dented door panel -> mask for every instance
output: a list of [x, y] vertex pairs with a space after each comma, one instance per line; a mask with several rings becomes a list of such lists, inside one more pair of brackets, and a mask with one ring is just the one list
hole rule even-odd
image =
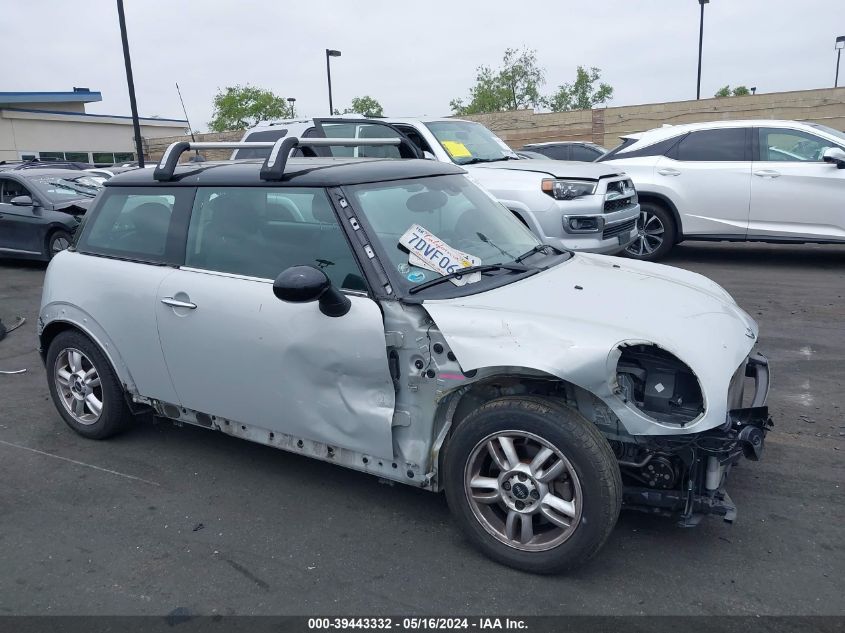
[[[214, 416], [381, 457], [392, 457], [391, 428], [395, 396], [388, 368], [382, 316], [376, 303], [364, 296], [350, 296], [352, 307], [348, 314], [336, 319], [321, 314], [316, 303], [285, 303], [273, 296], [272, 281], [204, 271], [178, 270], [164, 282], [159, 291], [156, 314], [165, 359], [182, 406]], [[181, 307], [161, 303], [168, 298], [197, 307]]]

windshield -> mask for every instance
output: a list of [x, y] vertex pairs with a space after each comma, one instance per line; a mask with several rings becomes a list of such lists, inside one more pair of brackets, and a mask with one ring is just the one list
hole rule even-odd
[[[350, 186], [345, 188], [370, 226], [393, 272], [393, 276], [404, 289], [435, 279], [450, 270], [451, 263], [456, 261], [455, 252], [462, 253], [472, 266], [510, 263], [541, 244], [536, 237], [506, 209], [461, 174]], [[414, 226], [419, 234], [428, 233], [429, 249], [410, 235]], [[439, 244], [439, 248], [431, 248], [430, 244]], [[434, 270], [442, 265], [441, 273]]]
[[53, 202], [62, 202], [75, 199], [94, 198], [102, 188], [102, 182], [98, 177], [90, 175], [80, 176], [54, 176], [40, 175], [29, 180], [46, 196]]
[[483, 125], [467, 121], [437, 121], [426, 124], [445, 150], [456, 164], [461, 165], [483, 162], [490, 162], [513, 159], [519, 159], [516, 153], [512, 150], [499, 138]]
[[814, 123], [809, 123], [809, 125], [817, 129], [827, 133], [845, 142], [845, 132], [840, 131], [825, 125]]

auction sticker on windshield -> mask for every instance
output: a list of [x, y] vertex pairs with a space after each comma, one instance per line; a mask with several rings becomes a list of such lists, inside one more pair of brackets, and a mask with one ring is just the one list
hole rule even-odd
[[469, 158], [473, 156], [468, 149], [462, 142], [445, 140], [440, 142], [452, 158]]
[[[399, 244], [406, 247], [409, 251], [409, 265], [421, 267], [442, 275], [458, 272], [462, 269], [481, 264], [481, 259], [477, 257], [451, 247], [419, 224], [414, 224], [400, 237]], [[473, 273], [465, 277], [449, 279], [456, 285], [461, 286], [467, 283], [474, 283], [480, 279], [480, 273]]]

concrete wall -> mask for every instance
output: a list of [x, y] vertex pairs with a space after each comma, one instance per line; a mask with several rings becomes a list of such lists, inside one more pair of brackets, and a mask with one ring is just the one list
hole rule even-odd
[[462, 117], [480, 122], [496, 132], [510, 147], [517, 148], [528, 143], [574, 140], [592, 141], [608, 147], [618, 145], [621, 135], [648, 130], [662, 125], [723, 120], [752, 119], [782, 119], [818, 122], [840, 130], [845, 130], [845, 88], [759, 94], [745, 97], [732, 97], [615, 107], [558, 113], [535, 113], [530, 110], [523, 110]]
[[[191, 136], [179, 135], [177, 136], [162, 137], [154, 139], [150, 139], [148, 143], [148, 157], [154, 161], [158, 161], [167, 147], [174, 142], [185, 141], [191, 141]], [[240, 141], [244, 134], [244, 130], [237, 130], [218, 133], [212, 133], [196, 134], [196, 142], [235, 142]], [[233, 150], [229, 149], [222, 150], [204, 150], [200, 153], [208, 160], [229, 160]], [[185, 152], [181, 158], [181, 162], [185, 162], [194, 154], [190, 152]]]

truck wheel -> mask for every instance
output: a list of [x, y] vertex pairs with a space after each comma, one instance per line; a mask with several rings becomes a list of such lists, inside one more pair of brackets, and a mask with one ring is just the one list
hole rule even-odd
[[471, 414], [456, 428], [447, 446], [444, 464], [444, 480], [447, 499], [452, 513], [465, 534], [488, 556], [508, 566], [535, 573], [553, 573], [575, 568], [586, 561], [601, 548], [615, 524], [620, 510], [622, 485], [617, 461], [608, 443], [596, 427], [575, 411], [553, 401], [534, 397], [505, 397], [486, 403]]
[[52, 259], [55, 255], [69, 247], [73, 238], [68, 232], [61, 230], [55, 230], [50, 236], [47, 243], [47, 255], [49, 259]]
[[671, 213], [663, 206], [652, 202], [641, 202], [641, 214], [637, 221], [638, 234], [634, 241], [624, 251], [626, 256], [635, 259], [647, 261], [655, 261], [665, 256], [674, 245], [677, 233], [674, 219]]
[[131, 420], [131, 414], [125, 401], [123, 391], [107, 359], [92, 341], [77, 331], [70, 330], [59, 333], [49, 346], [46, 361], [49, 388], [54, 404], [67, 425], [82, 436], [93, 439], [105, 439], [123, 430]]

